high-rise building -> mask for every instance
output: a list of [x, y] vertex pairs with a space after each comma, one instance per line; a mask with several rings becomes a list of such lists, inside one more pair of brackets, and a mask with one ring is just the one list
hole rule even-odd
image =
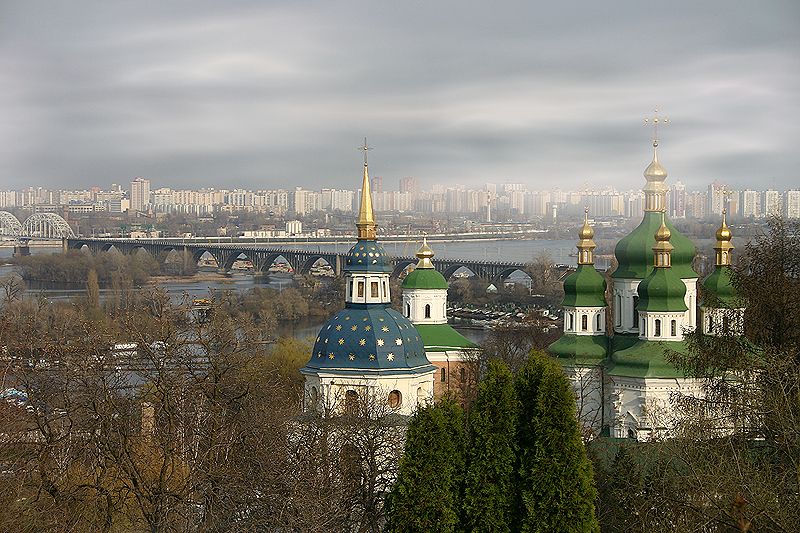
[[130, 210], [136, 212], [144, 212], [148, 211], [150, 204], [150, 181], [141, 177], [137, 177], [130, 183]]
[[742, 216], [746, 218], [757, 218], [762, 216], [761, 196], [759, 191], [748, 189], [742, 192]]
[[768, 190], [764, 192], [764, 211], [766, 216], [782, 216], [782, 197], [780, 192], [775, 190]]
[[707, 213], [710, 215], [721, 215], [723, 210], [726, 206], [725, 196], [727, 186], [717, 181], [715, 181], [708, 186], [708, 194], [707, 198], [708, 202], [708, 206]]
[[399, 192], [404, 193], [416, 194], [418, 192], [418, 183], [416, 177], [404, 177], [399, 180]]
[[374, 192], [379, 193], [383, 192], [383, 189], [382, 184], [383, 180], [382, 177], [378, 176], [374, 176], [371, 181], [371, 185], [373, 193]]
[[680, 181], [676, 181], [670, 189], [669, 202], [671, 209], [670, 213], [672, 218], [686, 218], [686, 189], [684, 184]]
[[786, 192], [786, 214], [787, 218], [800, 218], [800, 190], [794, 189], [796, 190], [790, 190]]

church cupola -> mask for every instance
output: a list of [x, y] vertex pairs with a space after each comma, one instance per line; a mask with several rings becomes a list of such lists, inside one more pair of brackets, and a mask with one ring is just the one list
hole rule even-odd
[[664, 212], [661, 211], [661, 223], [654, 235], [656, 243], [652, 248], [654, 270], [638, 286], [638, 308], [640, 327], [640, 340], [679, 341], [683, 339], [683, 330], [686, 325], [685, 319], [687, 308], [684, 298], [686, 293], [686, 286], [683, 281], [672, 268], [671, 254], [674, 248], [670, 242], [671, 232], [666, 225]]
[[736, 293], [732, 280], [732, 252], [734, 248], [731, 242], [732, 238], [732, 233], [726, 222], [726, 210], [723, 210], [721, 224], [716, 232], [715, 257], [715, 270], [702, 281], [704, 297], [701, 307], [703, 333], [710, 335], [717, 335], [730, 334], [739, 335], [743, 333], [744, 308]]
[[402, 282], [403, 310], [404, 315], [416, 325], [421, 324], [447, 324], [446, 308], [448, 284], [443, 275], [435, 270], [432, 260], [435, 252], [428, 246], [426, 238], [423, 238], [423, 244], [416, 253], [418, 260], [417, 264], [413, 271], [408, 274]]
[[417, 406], [433, 398], [433, 376], [435, 369], [426, 357], [424, 344], [418, 332], [409, 320], [391, 308], [389, 277], [392, 269], [386, 258], [386, 252], [377, 240], [377, 230], [370, 191], [365, 138], [364, 149], [364, 166], [361, 204], [357, 221], [358, 239], [346, 256], [344, 269], [346, 289], [345, 308], [330, 319], [322, 327], [316, 339], [311, 357], [301, 372], [305, 377], [306, 409], [326, 413], [348, 413], [355, 406], [367, 402], [385, 402], [392, 409], [401, 414], [411, 414]]
[[564, 281], [564, 298], [562, 302], [564, 321], [564, 335], [547, 349], [554, 355], [559, 358], [601, 361], [606, 356], [606, 302], [605, 298], [606, 284], [605, 278], [595, 269], [593, 262], [593, 251], [596, 246], [593, 240], [594, 232], [588, 221], [588, 209], [586, 209], [583, 224], [578, 233], [579, 240], [576, 245], [578, 252], [578, 266]]
[[662, 225], [670, 233], [669, 244], [672, 248], [668, 256], [662, 252], [661, 260], [669, 260], [672, 273], [682, 279], [686, 289], [684, 297], [686, 309], [684, 323], [687, 328], [692, 329], [696, 321], [697, 274], [691, 266], [697, 251], [692, 241], [677, 231], [668, 218], [664, 217], [668, 187], [665, 183], [668, 173], [659, 160], [658, 126], [669, 122], [657, 114], [645, 122], [654, 126], [652, 160], [643, 173], [646, 181], [643, 191], [645, 196], [644, 214], [642, 221], [636, 228], [617, 243], [614, 253], [617, 261], [617, 266], [612, 275], [614, 282], [613, 299], [614, 331], [619, 334], [640, 334], [638, 307], [638, 285], [651, 274], [657, 263], [653, 259], [653, 247], [656, 243], [656, 233]]

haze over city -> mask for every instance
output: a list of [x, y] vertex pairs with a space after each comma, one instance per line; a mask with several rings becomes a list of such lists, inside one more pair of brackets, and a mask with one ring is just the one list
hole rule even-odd
[[0, 5], [0, 188], [105, 186], [144, 176], [166, 187], [355, 187], [359, 171], [358, 143], [366, 135], [374, 146], [372, 171], [392, 183], [404, 176], [415, 176], [424, 189], [437, 184], [525, 183], [530, 189], [590, 185], [638, 189], [651, 154], [650, 131], [641, 122], [658, 105], [673, 122], [662, 134], [661, 158], [674, 180], [699, 188], [718, 178], [737, 188], [796, 188], [800, 156], [795, 146], [800, 135], [800, 36], [796, 30], [800, 9], [796, 2], [740, 3], [721, 2], [644, 4], [633, 2], [597, 3], [566, 7], [531, 2], [468, 5], [462, 2], [379, 4], [367, 2], [103, 4], [76, 1], [67, 3], [13, 2]]

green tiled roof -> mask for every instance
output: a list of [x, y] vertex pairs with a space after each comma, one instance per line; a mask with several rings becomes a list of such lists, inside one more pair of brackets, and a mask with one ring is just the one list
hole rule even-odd
[[448, 284], [443, 275], [434, 269], [428, 268], [416, 268], [406, 276], [402, 284], [402, 289], [448, 289]]
[[[629, 234], [619, 241], [615, 249], [615, 256], [619, 265], [613, 274], [613, 278], [630, 279], [645, 279], [653, 269], [653, 247], [655, 243], [655, 234], [661, 223], [661, 212], [653, 212], [649, 211], [644, 213], [643, 221]], [[691, 266], [696, 250], [692, 241], [676, 230], [668, 218], [665, 222], [671, 233], [670, 243], [675, 247], [672, 253], [672, 268], [680, 278], [685, 279], [699, 277]]]
[[548, 347], [548, 351], [555, 357], [559, 359], [562, 364], [582, 364], [586, 365], [599, 364], [606, 358], [608, 345], [608, 338], [604, 335], [599, 335], [589, 336], [585, 335], [565, 334]]
[[605, 296], [606, 282], [602, 275], [595, 269], [593, 265], [586, 265], [582, 264], [577, 267], [576, 271], [569, 275], [564, 281], [564, 290], [565, 294], [562, 304], [563, 306], [586, 307], [601, 307], [606, 306]]
[[685, 303], [686, 285], [672, 268], [657, 268], [638, 285], [639, 300], [637, 310], [642, 311], [662, 311], [667, 312], [686, 311], [687, 307]]
[[420, 335], [426, 351], [434, 352], [441, 351], [472, 349], [479, 347], [475, 344], [467, 339], [448, 324], [416, 324], [415, 326]]
[[725, 265], [723, 266], [717, 266], [715, 270], [703, 280], [702, 285], [708, 291], [716, 298], [713, 305], [719, 305], [730, 308], [743, 307], [737, 300], [736, 293], [731, 280], [731, 270], [730, 266]]
[[609, 365], [608, 374], [613, 376], [662, 378], [676, 378], [685, 377], [684, 373], [667, 361], [665, 354], [669, 351], [685, 353], [687, 348], [685, 342], [644, 341], [633, 335], [615, 335], [611, 340], [613, 352]]

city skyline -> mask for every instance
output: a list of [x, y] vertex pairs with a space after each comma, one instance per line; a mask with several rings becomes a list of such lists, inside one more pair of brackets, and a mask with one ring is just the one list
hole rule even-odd
[[291, 186], [352, 188], [358, 172], [357, 145], [365, 133], [378, 150], [373, 156], [374, 173], [393, 183], [407, 175], [424, 182], [474, 187], [486, 182], [523, 183], [530, 189], [544, 189], [557, 180], [567, 188], [605, 184], [624, 190], [641, 187], [641, 173], [650, 158], [650, 130], [641, 123], [658, 104], [673, 123], [662, 135], [661, 158], [673, 184], [677, 179], [696, 190], [717, 179], [737, 188], [786, 189], [797, 187], [800, 158], [793, 146], [800, 123], [800, 40], [794, 28], [800, 9], [791, 2], [736, 6], [720, 2], [656, 6], [588, 4], [575, 13], [561, 7], [525, 3], [476, 7], [457, 4], [379, 6], [351, 2], [346, 5], [238, 3], [234, 5], [192, 4], [191, 10], [177, 6], [99, 5], [76, 3], [41, 7], [31, 3], [6, 4], [1, 11], [0, 82], [4, 88], [0, 104], [5, 119], [0, 125], [0, 190], [35, 185], [67, 189], [128, 182], [138, 175], [175, 188], [219, 187], [220, 181], [251, 190]]

